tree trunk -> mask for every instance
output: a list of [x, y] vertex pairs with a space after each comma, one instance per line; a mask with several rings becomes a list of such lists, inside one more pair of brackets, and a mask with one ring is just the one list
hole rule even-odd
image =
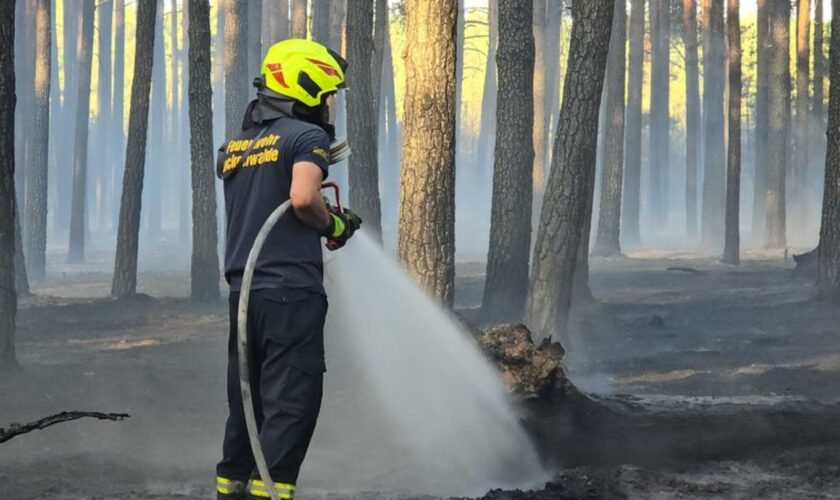
[[52, 13], [50, 0], [38, 0], [36, 7], [36, 25], [34, 91], [34, 119], [33, 136], [30, 142], [30, 164], [27, 170], [26, 197], [27, 226], [26, 251], [29, 276], [39, 280], [45, 277], [47, 224], [48, 169], [51, 77]]
[[789, 159], [790, 83], [790, 55], [788, 50], [790, 38], [790, 5], [788, 0], [771, 0], [768, 15], [769, 37], [773, 42], [768, 48], [769, 80], [768, 97], [768, 180], [766, 206], [767, 210], [765, 237], [765, 246], [769, 248], [784, 248], [786, 244], [786, 166]]
[[650, 114], [649, 179], [650, 190], [649, 197], [649, 210], [650, 220], [657, 228], [667, 229], [668, 217], [669, 132], [670, 124], [669, 107], [670, 97], [670, 25], [671, 0], [651, 0], [650, 14], [652, 51], [651, 58]]
[[289, 0], [263, 0], [262, 5], [263, 9], [262, 20], [263, 40], [267, 49], [272, 45], [282, 40], [289, 38], [290, 27], [289, 22]]
[[[384, 50], [385, 46], [385, 38], [388, 34], [387, 25], [389, 21], [388, 7], [387, 0], [375, 0], [373, 30], [373, 35], [371, 65], [371, 79], [372, 99], [374, 112], [378, 112], [380, 105], [380, 100], [382, 81]], [[377, 130], [383, 125], [379, 123]]]
[[404, 126], [398, 244], [398, 256], [405, 268], [426, 290], [445, 305], [452, 306], [454, 297], [454, 252], [455, 112], [457, 0], [406, 0], [406, 44], [405, 55], [406, 81], [404, 105]]
[[[34, 76], [34, 45], [35, 17], [34, 2], [16, 2], [15, 57], [15, 71], [17, 84], [16, 93], [17, 102], [15, 107], [16, 121], [15, 131], [16, 195], [19, 202], [19, 206], [23, 206], [25, 194], [25, 183], [27, 167], [29, 162], [28, 153], [32, 135], [34, 100], [31, 86]], [[22, 215], [18, 209], [18, 218]]]
[[698, 41], [697, 26], [697, 0], [683, 0], [683, 39], [685, 47], [686, 101], [686, 190], [685, 194], [686, 208], [686, 232], [689, 238], [696, 238], [698, 231], [698, 168], [701, 119], [701, 107], [699, 89]]
[[329, 31], [330, 27], [330, 0], [312, 0], [311, 28], [312, 32], [312, 39], [324, 45], [329, 45], [330, 41], [330, 35]]
[[[543, 149], [543, 159], [544, 171], [549, 165], [552, 140], [551, 130], [552, 123], [559, 98], [562, 19], [563, 9], [563, 0], [547, 0], [546, 13], [547, 17], [545, 50], [546, 60], [545, 66], [546, 82], [544, 113], [544, 125], [542, 142], [546, 145]], [[543, 178], [547, 178], [547, 170]], [[535, 162], [540, 160], [535, 158]]]
[[832, 0], [832, 13], [829, 64], [829, 97], [824, 192], [822, 210], [822, 222], [818, 254], [819, 268], [817, 287], [820, 296], [836, 301], [840, 298], [840, 36], [836, 36], [840, 31], [840, 16], [835, 15], [840, 11], [840, 0]]
[[208, 0], [189, 0], [189, 95], [190, 141], [192, 180], [192, 218], [191, 299], [199, 301], [211, 301], [219, 299], [219, 266], [215, 192], [213, 168], [212, 99], [210, 47], [211, 43], [209, 4]]
[[766, 222], [766, 204], [768, 179], [768, 117], [769, 63], [768, 57], [770, 50], [771, 41], [769, 37], [768, 10], [770, 0], [757, 0], [757, 73], [755, 116], [754, 168], [753, 191], [753, 201], [751, 229], [753, 241], [759, 241], [764, 233]]
[[[797, 0], [796, 45], [796, 77], [795, 122], [793, 138], [793, 158], [790, 164], [791, 178], [790, 184], [791, 204], [791, 214], [795, 222], [791, 227], [805, 229], [809, 202], [807, 191], [810, 138], [809, 130], [810, 120], [809, 106], [810, 96], [810, 0]], [[799, 236], [806, 236], [800, 232]]]
[[588, 193], [594, 181], [595, 160], [598, 125], [598, 115], [603, 87], [614, 7], [612, 0], [591, 0], [586, 2], [574, 2], [572, 7], [573, 23], [563, 98], [551, 166], [534, 254], [527, 310], [527, 323], [533, 332], [540, 338], [565, 334], [571, 302], [574, 275], [587, 209]]
[[308, 20], [307, 5], [307, 0], [291, 0], [291, 23], [290, 27], [291, 31], [291, 37], [294, 38], [307, 39], [307, 24]]
[[348, 68], [347, 75], [348, 87], [353, 89], [347, 97], [347, 118], [348, 140], [354, 151], [349, 160], [349, 184], [350, 204], [365, 222], [365, 229], [377, 239], [381, 241], [381, 211], [379, 194], [377, 146], [376, 138], [377, 130], [376, 124], [377, 114], [374, 110], [371, 83], [371, 61], [373, 49], [372, 33], [374, 0], [348, 0], [347, 47], [348, 59], [355, 62]]
[[[165, 171], [163, 163], [167, 160], [163, 152], [166, 148], [166, 134], [164, 128], [166, 109], [166, 69], [163, 18], [163, 0], [157, 0], [157, 14], [155, 30], [154, 59], [160, 62], [153, 67], [150, 110], [149, 144], [147, 152], [146, 187], [144, 194], [143, 205], [146, 209], [142, 213], [146, 235], [155, 238], [160, 236], [162, 227], [162, 205], [163, 175]], [[239, 55], [247, 67], [247, 57], [241, 57], [247, 53], [243, 52]]]
[[723, 262], [734, 265], [738, 265], [740, 261], [740, 227], [739, 223], [740, 211], [741, 154], [741, 100], [742, 96], [741, 67], [742, 57], [741, 53], [739, 0], [728, 0], [728, 11], [727, 18], [729, 51], [728, 56], [729, 61], [728, 130], [727, 179], [725, 222], [725, 244], [722, 258]]
[[15, 123], [15, 82], [14, 59], [15, 2], [0, 2], [0, 127], [4, 132], [0, 137], [0, 370], [8, 370], [16, 367], [15, 340], [15, 328], [17, 308], [17, 298], [15, 286], [15, 220], [16, 216], [14, 135]]
[[[214, 124], [214, 144], [219, 144], [224, 141], [225, 130], [227, 122], [225, 87], [225, 55], [226, 47], [225, 20], [228, 0], [216, 0], [215, 5], [215, 18], [216, 34], [213, 40], [212, 62], [213, 66], [211, 73], [213, 80], [213, 94]], [[221, 195], [221, 188], [217, 188], [217, 201]]]
[[[535, 8], [531, 0], [499, 0], [499, 35], [497, 53], [498, 85], [499, 90], [496, 113], [497, 120], [489, 251], [482, 309], [482, 316], [491, 322], [521, 323], [527, 296], [531, 231], [532, 194], [535, 174], [533, 140], [536, 108], [534, 101], [539, 98], [533, 90], [538, 86], [535, 80], [543, 77], [538, 69], [535, 36], [543, 37], [544, 33], [537, 26], [539, 8]], [[542, 5], [544, 11], [544, 0], [536, 0]], [[539, 20], [544, 23], [544, 14]], [[545, 102], [540, 94], [540, 103]]]
[[640, 227], [640, 199], [642, 140], [642, 97], [644, 85], [644, 48], [645, 16], [645, 0], [632, 0], [629, 33], [630, 44], [628, 64], [628, 103], [626, 113], [625, 148], [625, 169], [622, 222], [623, 245], [633, 247], [641, 244]]
[[111, 46], [112, 40], [113, 2], [100, 3], [97, 8], [98, 54], [99, 60], [97, 80], [97, 115], [95, 124], [93, 148], [101, 154], [97, 161], [91, 162], [91, 172], [95, 177], [96, 182], [91, 193], [95, 203], [94, 214], [96, 218], [97, 229], [101, 230], [107, 227], [110, 221], [109, 210], [109, 203], [112, 196], [111, 189], [113, 182], [111, 178], [114, 170], [111, 166], [115, 159], [113, 155], [114, 150], [110, 141], [111, 129], [114, 119], [111, 109], [112, 103], [112, 61]]
[[346, 9], [346, 0], [332, 0], [330, 6], [330, 37], [329, 46], [338, 53], [343, 54], [343, 44]]
[[603, 256], [612, 256], [621, 254], [620, 237], [621, 203], [623, 182], [625, 105], [626, 63], [626, 2], [618, 1], [615, 5], [607, 74], [607, 92], [605, 133], [604, 146], [605, 152], [604, 165], [601, 177], [601, 192], [598, 229], [594, 253]]
[[[186, 163], [182, 162], [182, 150], [184, 142], [180, 135], [180, 116], [181, 108], [179, 96], [180, 85], [178, 47], [178, 0], [170, 0], [171, 11], [170, 18], [170, 72], [168, 82], [170, 86], [171, 101], [167, 118], [167, 135], [166, 140], [168, 153], [165, 158], [166, 171], [162, 172], [164, 179], [161, 195], [163, 199], [168, 192], [176, 201], [175, 208], [180, 217], [180, 202], [188, 191], [182, 188], [182, 173], [186, 168]], [[259, 38], [259, 31], [257, 31], [257, 38]], [[172, 190], [173, 185], [176, 189]]]
[[224, 38], [224, 68], [225, 90], [225, 137], [229, 138], [241, 132], [242, 117], [248, 102], [250, 80], [247, 71], [247, 58], [240, 57], [247, 52], [247, 34], [249, 28], [247, 22], [247, 3], [239, 0], [227, 0], [226, 4]]
[[488, 44], [487, 61], [485, 70], [482, 96], [481, 119], [478, 144], [477, 161], [478, 166], [476, 170], [478, 183], [484, 182], [486, 169], [490, 166], [493, 160], [493, 144], [496, 128], [495, 115], [497, 96], [497, 79], [496, 54], [498, 39], [498, 9], [497, 2], [489, 2], [488, 13]]
[[92, 51], [94, 12], [95, 5], [93, 0], [84, 0], [82, 6], [83, 12], [82, 33], [80, 50], [78, 95], [76, 115], [73, 163], [73, 191], [71, 209], [70, 238], [69, 245], [68, 262], [75, 263], [83, 262], [85, 257], [85, 239], [87, 166], [90, 89], [92, 58]]
[[825, 116], [824, 91], [826, 64], [824, 50], [824, 5], [823, 0], [815, 0], [815, 11], [814, 24], [813, 71], [814, 89], [812, 98], [811, 123], [811, 130], [815, 131], [811, 134], [813, 154], [810, 161], [813, 179], [821, 180], [825, 162]]
[[[547, 13], [545, 0], [533, 0], [533, 37], [535, 50], [533, 78], [533, 130], [532, 137], [534, 155], [533, 172], [533, 190], [537, 192], [540, 199], [546, 180], [545, 163], [547, 144], [545, 140], [546, 130], [548, 126], [547, 118], [545, 114], [547, 83], [547, 77], [546, 24]], [[497, 112], [497, 126], [500, 117]], [[501, 38], [501, 27], [499, 35]]]
[[[188, 2], [185, 2], [182, 7], [181, 28], [181, 48], [179, 52], [178, 64], [182, 72], [180, 89], [181, 95], [179, 110], [179, 135], [182, 141], [179, 153], [177, 172], [179, 177], [179, 192], [177, 197], [179, 210], [179, 239], [183, 244], [188, 241], [192, 225], [190, 217], [190, 201], [185, 194], [191, 190], [190, 178], [191, 172], [187, 167], [190, 163], [190, 153], [189, 146], [190, 128], [188, 112], [189, 79], [188, 75], [189, 25], [189, 15]], [[210, 142], [212, 146], [212, 104], [211, 105], [211, 115]], [[207, 63], [212, 65], [211, 59], [207, 57]], [[209, 97], [212, 103], [212, 92]], [[210, 42], [207, 49], [210, 50]]]
[[128, 137], [118, 232], [114, 275], [112, 285], [112, 295], [119, 296], [136, 294], [137, 262], [141, 202], [142, 195], [146, 145], [155, 35], [156, 0], [138, 0], [137, 25], [135, 39], [135, 67], [132, 82]]
[[704, 167], [702, 229], [702, 245], [707, 248], [718, 249], [722, 247], [725, 222], [725, 188], [726, 157], [724, 135], [724, 84], [725, 62], [724, 15], [724, 0], [703, 0], [704, 33], [703, 46], [704, 85], [703, 96], [704, 138]]
[[251, 81], [261, 73], [261, 64], [264, 53], [262, 45], [262, 40], [260, 27], [262, 22], [262, 6], [263, 0], [247, 0], [247, 13], [248, 19], [247, 23], [249, 27], [247, 35], [247, 63], [249, 82]]
[[117, 226], [118, 221], [119, 207], [117, 201], [120, 192], [119, 188], [122, 184], [122, 170], [125, 160], [124, 154], [125, 150], [124, 96], [125, 76], [125, 0], [115, 0], [114, 27], [114, 89], [112, 111], [114, 122], [112, 131], [113, 137], [113, 146], [115, 153], [113, 164], [113, 171], [111, 191], [111, 209], [112, 221], [111, 230]]

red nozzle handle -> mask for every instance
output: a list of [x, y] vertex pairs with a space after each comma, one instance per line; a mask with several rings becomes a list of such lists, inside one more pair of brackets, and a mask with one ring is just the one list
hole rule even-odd
[[326, 182], [321, 185], [321, 190], [330, 188], [334, 189], [335, 195], [335, 199], [336, 205], [340, 213], [344, 213], [340, 198], [340, 189], [338, 184], [334, 182]]

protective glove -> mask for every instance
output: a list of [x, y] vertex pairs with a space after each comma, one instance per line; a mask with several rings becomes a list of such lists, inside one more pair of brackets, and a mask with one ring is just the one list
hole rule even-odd
[[337, 208], [330, 205], [327, 206], [331, 220], [330, 225], [324, 233], [324, 235], [327, 239], [326, 246], [328, 250], [334, 251], [344, 246], [349, 238], [359, 229], [362, 223], [362, 219], [357, 214], [346, 208], [341, 211]]

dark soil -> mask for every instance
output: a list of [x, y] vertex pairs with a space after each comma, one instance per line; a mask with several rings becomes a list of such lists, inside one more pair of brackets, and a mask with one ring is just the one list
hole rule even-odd
[[[641, 498], [840, 498], [840, 376], [840, 307], [812, 300], [811, 279], [777, 256], [753, 255], [738, 269], [687, 254], [639, 254], [633, 259], [593, 259], [592, 288], [597, 301], [577, 305], [570, 335], [562, 341], [567, 349], [566, 370], [582, 392], [561, 392], [527, 407], [528, 428], [557, 476], [540, 492], [488, 492], [488, 499]], [[94, 299], [106, 296], [111, 276], [92, 269], [64, 269], [33, 289], [38, 295], [22, 303], [18, 340], [21, 371], [0, 376], [0, 425], [32, 420], [67, 409], [131, 413], [126, 422], [79, 421], [20, 436], [0, 446], [0, 498], [133, 499], [212, 498], [213, 465], [226, 409], [223, 388], [225, 338], [227, 334], [226, 302], [198, 306], [178, 297], [186, 293], [186, 275], [178, 272], [142, 273], [139, 297], [130, 300]], [[368, 471], [358, 465], [365, 450], [328, 418], [318, 429], [300, 498], [395, 498], [387, 486], [394, 470]], [[466, 316], [481, 296], [480, 264], [459, 267], [458, 301]], [[339, 389], [326, 397], [325, 411], [345, 398]], [[701, 272], [668, 271], [668, 267], [692, 268]]]

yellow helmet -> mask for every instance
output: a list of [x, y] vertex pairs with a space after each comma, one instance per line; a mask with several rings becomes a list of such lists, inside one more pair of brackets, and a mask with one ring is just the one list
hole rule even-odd
[[315, 107], [321, 104], [326, 96], [344, 87], [347, 63], [341, 56], [325, 46], [313, 41], [301, 39], [287, 39], [271, 46], [262, 64], [262, 77], [264, 88], [282, 96], [292, 99], [310, 107]]

